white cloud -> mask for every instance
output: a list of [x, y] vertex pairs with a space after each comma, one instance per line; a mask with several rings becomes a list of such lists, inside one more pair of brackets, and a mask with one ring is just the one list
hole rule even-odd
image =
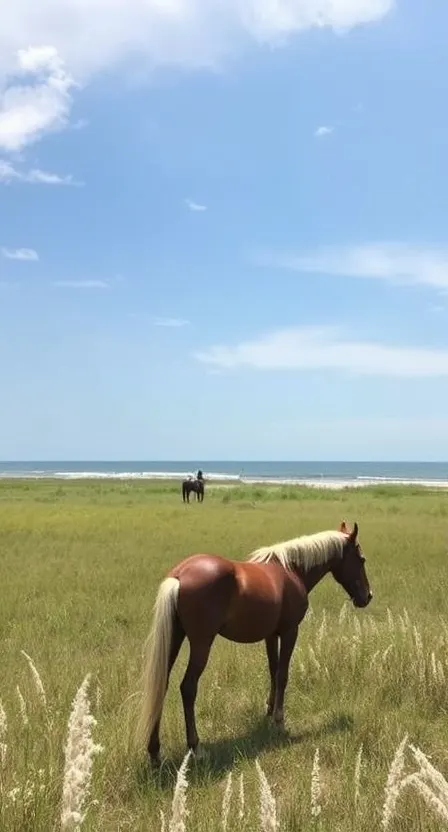
[[28, 171], [22, 171], [13, 166], [10, 162], [0, 159], [0, 184], [9, 184], [16, 182], [35, 184], [57, 185], [68, 186], [81, 186], [84, 184], [75, 180], [72, 175], [61, 176], [58, 174], [37, 169], [32, 169]]
[[359, 375], [371, 375], [405, 377], [434, 377], [448, 376], [448, 349], [436, 349], [390, 345], [381, 343], [350, 340], [340, 335], [337, 329], [329, 327], [301, 327], [274, 331], [254, 340], [243, 342], [234, 346], [217, 345], [195, 354], [198, 360], [209, 365], [228, 369], [247, 368], [266, 371], [293, 370], [299, 371], [334, 370]]
[[[67, 126], [72, 102], [70, 91], [75, 85], [73, 80], [67, 72], [54, 46], [43, 46], [19, 49], [17, 55], [18, 65], [16, 75], [24, 82], [7, 86], [0, 96], [0, 148], [8, 152], [15, 152], [36, 141], [46, 133], [61, 129]], [[30, 84], [25, 82], [30, 75], [35, 83]], [[0, 27], [2, 13], [0, 11]]]
[[53, 282], [53, 286], [61, 288], [78, 289], [108, 289], [109, 285], [106, 281], [93, 279], [91, 280], [58, 280]]
[[7, 259], [23, 261], [38, 261], [39, 257], [38, 253], [33, 249], [24, 248], [16, 249], [12, 249], [2, 248], [1, 251], [3, 257]]
[[339, 247], [324, 247], [305, 254], [297, 254], [285, 252], [261, 252], [255, 255], [253, 259], [259, 265], [272, 268], [290, 270], [299, 272], [358, 278], [379, 279], [402, 284], [425, 284], [440, 289], [448, 289], [448, 248], [416, 246], [404, 243], [376, 243], [367, 245]]
[[183, 327], [189, 325], [189, 321], [184, 319], [172, 318], [165, 318], [152, 318], [152, 325], [154, 326], [172, 328], [176, 328]]
[[126, 62], [147, 66], [149, 70], [156, 65], [171, 65], [198, 67], [210, 67], [228, 59], [230, 53], [240, 50], [251, 39], [262, 44], [280, 45], [291, 35], [315, 27], [328, 27], [340, 32], [355, 26], [380, 20], [394, 7], [394, 0], [279, 0], [152, 0], [66, 0], [62, 4], [55, 0], [15, 0], [0, 3], [0, 75], [11, 70], [13, 57], [17, 50], [32, 44], [51, 44], [77, 78], [82, 80], [96, 71]]
[[51, 172], [43, 171], [39, 169], [33, 169], [26, 173], [24, 181], [34, 184], [61, 185], [65, 185], [78, 186], [84, 184], [74, 180], [72, 175], [61, 176]]
[[321, 126], [316, 129], [315, 134], [314, 132], [315, 137], [320, 138], [330, 134], [334, 131], [334, 127], [330, 126]]
[[207, 206], [200, 204], [189, 199], [186, 199], [185, 201], [188, 208], [193, 212], [203, 212], [207, 210]]

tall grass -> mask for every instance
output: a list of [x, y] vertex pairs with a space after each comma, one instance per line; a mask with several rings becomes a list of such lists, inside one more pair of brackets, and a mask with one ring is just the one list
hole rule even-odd
[[[306, 830], [364, 832], [376, 829], [434, 832], [448, 827], [448, 727], [446, 723], [448, 664], [448, 609], [443, 580], [447, 543], [441, 494], [429, 498], [408, 494], [372, 500], [364, 492], [323, 501], [309, 497], [298, 515], [295, 501], [273, 500], [223, 504], [219, 493], [202, 505], [183, 506], [172, 494], [152, 494], [147, 504], [139, 491], [134, 498], [107, 492], [91, 503], [89, 485], [73, 488], [73, 495], [41, 503], [38, 484], [21, 501], [4, 489], [0, 512], [0, 806], [0, 828], [13, 832], [44, 832], [79, 828], [86, 831], [204, 830]], [[199, 687], [196, 720], [205, 751], [203, 760], [186, 755], [183, 718], [178, 686], [185, 668], [185, 648], [173, 672], [162, 729], [162, 749], [167, 757], [158, 773], [152, 773], [131, 744], [138, 697], [142, 648], [150, 626], [150, 613], [158, 583], [169, 566], [191, 551], [210, 550], [241, 558], [258, 544], [336, 525], [342, 517], [357, 519], [375, 597], [369, 611], [354, 611], [330, 577], [313, 594], [292, 663], [284, 710], [289, 735], [280, 734], [263, 716], [268, 677], [263, 645], [236, 645], [218, 639]]]
[[[60, 733], [45, 717], [43, 706], [49, 707], [42, 678], [33, 660], [27, 655], [34, 685], [30, 703], [20, 695], [16, 714], [11, 713], [11, 731], [5, 707], [0, 702], [0, 816], [4, 830], [59, 828], [65, 832], [85, 828], [112, 829], [105, 798], [101, 790], [111, 773], [107, 760], [107, 749], [94, 742], [92, 734], [98, 719], [92, 715], [88, 691], [91, 676], [86, 676], [74, 697], [66, 731], [66, 742], [60, 744], [57, 765], [45, 765], [40, 752], [39, 735], [46, 732]], [[394, 618], [391, 609], [382, 621], [367, 615], [361, 620], [345, 605], [330, 621], [333, 640], [322, 641], [322, 625], [330, 618], [326, 609], [318, 616], [312, 609], [312, 625], [308, 634], [309, 644], [299, 665], [299, 673], [304, 694], [318, 684], [317, 674], [336, 688], [335, 693], [344, 698], [355, 672], [360, 686], [370, 689], [370, 706], [375, 710], [386, 696], [405, 697], [414, 702], [435, 704], [446, 700], [445, 675], [448, 671], [448, 623], [440, 620], [440, 635], [435, 650], [426, 652], [422, 646], [426, 639], [405, 609]], [[340, 782], [335, 783], [336, 794], [343, 788], [347, 801], [348, 829], [376, 828], [390, 830], [410, 812], [408, 793], [413, 792], [415, 817], [433, 815], [448, 827], [448, 784], [441, 772], [421, 749], [412, 743], [406, 733], [394, 751], [383, 784], [377, 776], [378, 759], [374, 756], [362, 765], [363, 745], [358, 748], [352, 770], [341, 765]], [[254, 760], [259, 786], [258, 811], [253, 808], [257, 798], [252, 791], [251, 806], [245, 800], [243, 775], [237, 763], [228, 773], [224, 783], [220, 818], [214, 818], [214, 826], [205, 825], [206, 808], [197, 799], [191, 823], [187, 797], [189, 769], [193, 765], [192, 784], [201, 791], [200, 779], [210, 780], [212, 771], [194, 760], [188, 752], [177, 771], [170, 808], [168, 795], [164, 796], [160, 826], [171, 832], [185, 832], [189, 829], [221, 829], [225, 832], [245, 826], [266, 832], [293, 828], [287, 815], [282, 819], [273, 790], [258, 757]], [[326, 764], [326, 776], [321, 774], [320, 751], [317, 745], [313, 755], [307, 762], [308, 776], [302, 770], [296, 798], [302, 798], [301, 815], [304, 822], [319, 822], [321, 828], [332, 828], [332, 782], [338, 779]], [[106, 756], [94, 798], [89, 802], [94, 758], [104, 750]], [[139, 761], [129, 758], [132, 775], [138, 782]], [[280, 801], [285, 800], [286, 785], [280, 780], [276, 788]], [[238, 807], [234, 801], [233, 779], [239, 775]], [[29, 708], [35, 713], [32, 722], [22, 716]], [[383, 649], [392, 633], [395, 638], [391, 649]], [[337, 667], [343, 654], [347, 659], [345, 670]], [[307, 778], [309, 782], [309, 800], [304, 799]], [[60, 790], [61, 809], [55, 797]], [[287, 745], [281, 753], [288, 754]]]

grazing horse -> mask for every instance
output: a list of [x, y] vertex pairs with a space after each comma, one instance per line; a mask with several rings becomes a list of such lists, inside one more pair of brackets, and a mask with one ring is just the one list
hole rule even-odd
[[202, 502], [204, 498], [204, 483], [202, 479], [196, 479], [187, 479], [182, 482], [182, 494], [183, 502], [187, 501], [189, 504], [190, 500], [189, 497], [191, 491], [196, 492], [197, 501]]
[[185, 637], [189, 639], [190, 651], [189, 662], [180, 687], [185, 717], [187, 747], [195, 752], [199, 744], [194, 711], [199, 679], [206, 666], [213, 641], [218, 634], [233, 642], [246, 643], [265, 642], [270, 677], [270, 690], [267, 702], [267, 713], [280, 728], [284, 725], [284, 699], [290, 661], [297, 638], [299, 625], [307, 612], [309, 592], [329, 572], [349, 595], [355, 607], [366, 607], [373, 598], [365, 569], [365, 558], [358, 540], [358, 524], [350, 532], [343, 522], [338, 531], [325, 531], [257, 549], [245, 562], [232, 561], [216, 555], [198, 554], [188, 557], [174, 567], [160, 585], [155, 603], [152, 628], [148, 637], [145, 673], [145, 685], [137, 737], [146, 746], [152, 765], [160, 762], [160, 722], [170, 673]]

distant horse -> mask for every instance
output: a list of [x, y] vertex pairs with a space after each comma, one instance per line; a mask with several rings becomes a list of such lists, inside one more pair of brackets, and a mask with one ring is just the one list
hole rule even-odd
[[147, 641], [145, 684], [138, 729], [139, 740], [146, 746], [152, 765], [160, 762], [160, 722], [170, 673], [185, 637], [189, 639], [190, 653], [188, 666], [180, 687], [183, 704], [188, 748], [196, 752], [199, 742], [195, 719], [195, 703], [199, 679], [207, 664], [212, 643], [218, 634], [231, 641], [245, 643], [265, 642], [270, 678], [270, 690], [267, 702], [267, 713], [279, 727], [284, 727], [284, 699], [290, 661], [296, 643], [299, 625], [307, 612], [309, 592], [329, 572], [349, 595], [355, 607], [366, 607], [373, 598], [365, 569], [365, 559], [358, 540], [358, 524], [350, 532], [343, 522], [338, 531], [325, 531], [257, 549], [246, 561], [240, 562], [213, 555], [198, 554], [188, 557], [174, 567], [160, 585], [155, 603], [152, 628]]
[[182, 482], [182, 494], [183, 502], [187, 501], [189, 503], [190, 501], [189, 496], [192, 491], [196, 493], [197, 501], [202, 502], [204, 498], [204, 480], [195, 478], [197, 479], [187, 479]]

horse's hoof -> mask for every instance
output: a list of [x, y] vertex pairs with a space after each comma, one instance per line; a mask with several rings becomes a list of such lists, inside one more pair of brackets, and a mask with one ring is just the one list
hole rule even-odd
[[273, 720], [276, 730], [280, 732], [281, 733], [287, 733], [283, 716], [279, 717], [280, 716], [274, 716], [274, 720]]

